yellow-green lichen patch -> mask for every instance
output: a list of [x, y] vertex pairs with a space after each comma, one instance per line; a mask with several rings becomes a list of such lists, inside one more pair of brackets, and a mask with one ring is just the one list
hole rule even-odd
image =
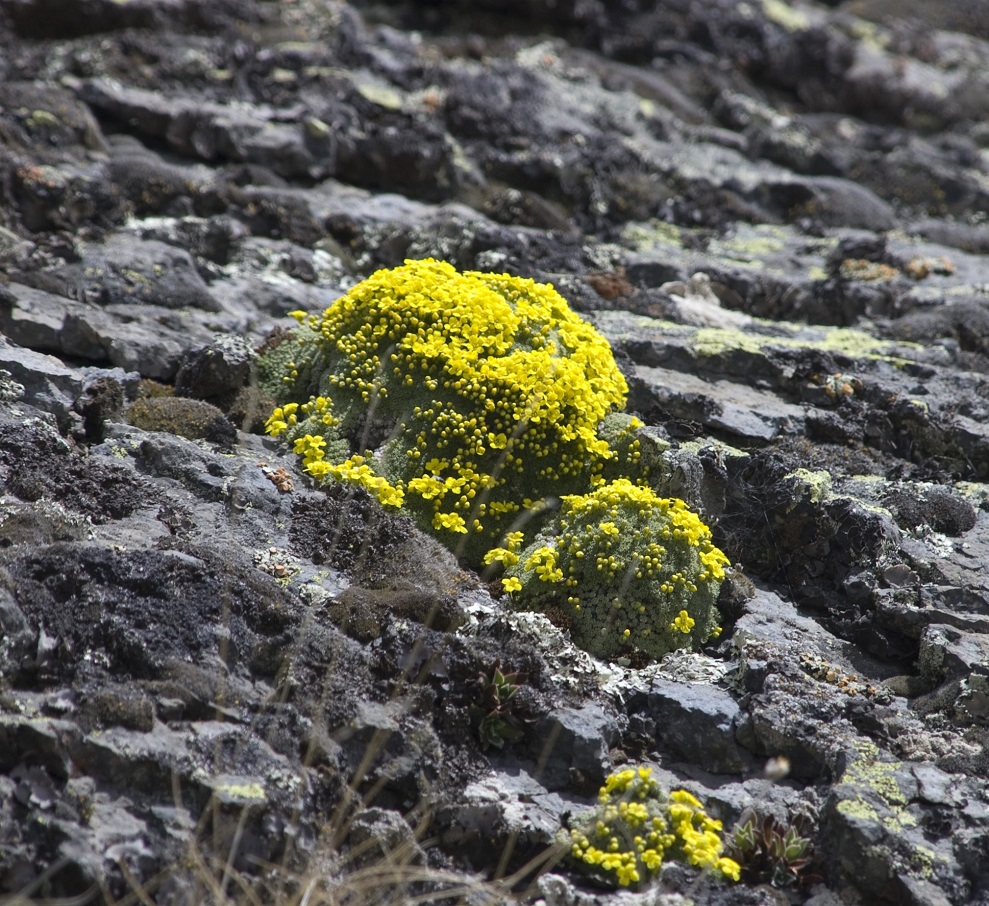
[[403, 97], [395, 88], [389, 85], [376, 82], [363, 81], [356, 84], [356, 89], [364, 98], [381, 107], [390, 110], [400, 110], [403, 105]]
[[[874, 744], [861, 741], [855, 744], [858, 756], [852, 759], [842, 775], [840, 783], [846, 795], [837, 805], [837, 810], [848, 817], [879, 822], [890, 831], [897, 832], [917, 825], [917, 820], [907, 809], [909, 802], [896, 776], [903, 770], [903, 762], [881, 760], [881, 753]], [[862, 791], [855, 791], [854, 787], [862, 787]]]
[[706, 451], [713, 453], [717, 461], [722, 462], [732, 459], [745, 460], [751, 458], [751, 453], [717, 439], [705, 439], [703, 440], [684, 440], [678, 446], [679, 450], [696, 454]]
[[35, 128], [44, 128], [53, 129], [58, 128], [61, 124], [59, 118], [49, 111], [42, 109], [35, 109], [28, 118], [27, 122], [30, 127]]
[[229, 777], [221, 777], [216, 780], [213, 785], [214, 794], [224, 802], [240, 804], [260, 804], [267, 802], [267, 794], [261, 783], [245, 779]]
[[910, 855], [910, 869], [917, 875], [925, 879], [933, 879], [937, 862], [945, 863], [948, 859], [925, 846], [917, 846]]
[[907, 805], [907, 800], [896, 780], [895, 774], [903, 765], [898, 762], [885, 762], [862, 759], [853, 763], [845, 775], [845, 782], [862, 783], [874, 789], [891, 808], [901, 808]]
[[707, 251], [711, 254], [721, 256], [748, 267], [764, 267], [764, 259], [786, 248], [786, 230], [770, 225], [762, 225], [753, 227], [742, 227], [733, 234], [723, 239], [713, 239], [708, 245]]
[[976, 507], [987, 507], [989, 504], [989, 484], [983, 483], [961, 481], [953, 485], [956, 491]]
[[778, 333], [782, 327], [790, 332], [791, 336], [766, 336], [729, 328], [704, 328], [698, 329], [689, 345], [698, 356], [709, 357], [737, 350], [753, 355], [765, 355], [770, 347], [819, 350], [841, 353], [853, 359], [883, 360], [900, 367], [910, 360], [901, 354], [911, 349], [920, 349], [919, 344], [900, 342], [895, 343], [877, 339], [864, 332], [846, 328], [827, 329], [819, 339], [798, 335], [807, 330], [796, 325], [783, 325], [772, 323], [772, 329]]
[[827, 470], [812, 471], [804, 468], [800, 468], [790, 473], [787, 477], [795, 479], [803, 488], [811, 503], [817, 504], [827, 499], [831, 493], [832, 487], [832, 476]]
[[763, 0], [763, 9], [767, 18], [783, 27], [789, 31], [804, 31], [810, 28], [811, 23], [807, 15], [781, 0]]
[[697, 328], [647, 316], [624, 313], [602, 312], [595, 315], [595, 321], [611, 336], [651, 341], [660, 344], [681, 344], [700, 358], [709, 358], [739, 352], [755, 357], [767, 356], [773, 349], [816, 350], [840, 354], [849, 358], [885, 362], [900, 368], [909, 362], [912, 350], [922, 350], [922, 344], [905, 341], [889, 341], [878, 339], [865, 332], [849, 328], [838, 328], [784, 323], [755, 318], [748, 329], [711, 327]]
[[698, 328], [687, 344], [697, 356], [708, 358], [736, 351], [740, 351], [752, 356], [764, 357], [767, 338], [731, 328]]
[[622, 243], [634, 249], [641, 250], [653, 249], [657, 246], [669, 246], [677, 248], [682, 247], [682, 228], [658, 219], [645, 222], [641, 222], [629, 224], [622, 233]]
[[922, 346], [916, 343], [902, 341], [892, 342], [878, 339], [867, 333], [849, 328], [835, 328], [827, 331], [822, 341], [814, 343], [802, 344], [814, 348], [842, 353], [853, 358], [881, 359], [901, 364], [910, 360], [903, 358], [900, 353], [913, 349], [920, 350]]

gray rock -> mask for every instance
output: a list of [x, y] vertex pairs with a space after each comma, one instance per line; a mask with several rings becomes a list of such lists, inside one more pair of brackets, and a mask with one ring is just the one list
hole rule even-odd
[[803, 426], [804, 413], [802, 409], [780, 401], [777, 396], [725, 381], [710, 382], [668, 369], [639, 367], [632, 397], [638, 409], [658, 408], [676, 417], [701, 414], [705, 426], [713, 431], [738, 441], [746, 440], [764, 442], [783, 435], [799, 433]]
[[136, 310], [127, 306], [102, 309], [13, 283], [8, 287], [16, 300], [15, 308], [0, 311], [0, 328], [14, 342], [29, 348], [100, 363], [107, 363], [160, 380], [170, 379], [176, 372], [182, 355], [197, 343], [207, 343], [213, 335], [205, 327], [160, 309], [145, 307]]
[[[0, 365], [22, 390], [15, 397], [50, 412], [61, 413], [67, 412], [67, 402], [76, 398], [82, 390], [83, 380], [77, 369], [71, 368], [52, 356], [8, 343], [0, 343]], [[46, 343], [40, 343], [41, 348], [45, 348]]]
[[273, 110], [251, 105], [230, 106], [199, 101], [192, 98], [165, 98], [156, 92], [120, 85], [104, 80], [90, 80], [83, 85], [82, 96], [90, 105], [115, 118], [128, 120], [148, 139], [163, 140], [181, 153], [208, 161], [227, 159], [261, 164], [284, 176], [312, 176], [318, 173], [301, 124], [281, 123]]
[[[348, 5], [217, 2], [0, 0], [0, 178], [5, 210], [0, 235], [0, 449], [0, 656], [0, 885], [73, 901], [98, 888], [107, 899], [189, 903], [226, 896], [277, 900], [273, 884], [317, 881], [312, 896], [352, 896], [352, 879], [387, 880], [377, 839], [413, 857], [391, 898], [423, 898], [466, 883], [470, 902], [505, 902], [515, 894], [478, 876], [514, 877], [617, 766], [649, 761], [665, 786], [690, 788], [729, 827], [745, 808], [809, 824], [826, 884], [785, 891], [794, 902], [966, 903], [986, 897], [989, 594], [987, 236], [974, 213], [986, 209], [986, 26], [971, 3], [762, 3], [449, 2]], [[138, 378], [154, 378], [230, 411], [228, 396], [250, 384], [250, 350], [297, 308], [320, 311], [372, 270], [425, 256], [551, 282], [609, 338], [631, 383], [658, 489], [698, 508], [735, 565], [720, 602], [724, 639], [664, 665], [596, 664], [543, 615], [515, 613], [403, 519], [314, 487], [280, 445], [228, 430], [226, 448], [121, 424], [120, 401], [136, 399]], [[777, 903], [783, 895], [753, 880], [729, 886], [672, 863], [656, 887], [640, 892], [590, 889], [563, 863], [532, 892], [548, 904]], [[483, 751], [476, 722], [478, 684], [499, 663], [521, 682], [510, 713], [522, 736]], [[339, 631], [360, 610], [361, 633]], [[218, 866], [207, 883], [191, 864]]]
[[897, 222], [893, 208], [870, 190], [849, 180], [821, 176], [789, 181], [769, 182], [758, 187], [754, 196], [759, 202], [780, 215], [782, 219], [789, 220], [804, 217], [830, 227], [851, 227], [879, 231], [893, 229]]
[[746, 717], [735, 700], [727, 691], [711, 685], [691, 683], [675, 683], [656, 677], [645, 692], [645, 712], [655, 726], [656, 742], [676, 759], [716, 774], [737, 774], [752, 768], [752, 757], [738, 743]]
[[210, 345], [189, 353], [183, 360], [175, 377], [176, 392], [180, 395], [191, 396], [206, 400], [227, 396], [243, 387], [251, 377], [251, 367], [254, 356], [253, 351], [243, 339], [235, 337], [220, 337]]
[[373, 867], [388, 858], [401, 865], [425, 863], [426, 855], [417, 840], [415, 831], [401, 814], [395, 811], [378, 808], [369, 808], [358, 813], [351, 823], [347, 841], [356, 850], [350, 855], [355, 865]]
[[560, 709], [544, 718], [526, 736], [531, 739], [530, 752], [536, 763], [535, 778], [549, 790], [560, 790], [575, 784], [582, 788], [597, 787], [603, 782], [610, 765], [609, 747], [618, 737], [618, 724], [615, 716], [597, 704], [589, 703], [577, 708]]
[[973, 672], [989, 675], [989, 636], [964, 631], [942, 624], [930, 623], [925, 626], [921, 635], [918, 663], [922, 672], [930, 679], [936, 682], [967, 677]]
[[38, 644], [38, 632], [33, 631], [9, 590], [5, 587], [0, 587], [0, 669], [3, 673], [16, 676], [20, 671], [28, 671], [34, 666]]
[[944, 903], [963, 902], [971, 890], [963, 868], [957, 861], [950, 838], [934, 838], [923, 829], [933, 818], [921, 800], [918, 783], [908, 764], [891, 760], [871, 744], [860, 743], [848, 756], [846, 765], [830, 794], [824, 818], [826, 833], [832, 836], [837, 846], [836, 855], [849, 880], [864, 894], [885, 902], [938, 902], [928, 898], [936, 890]]
[[527, 772], [513, 767], [508, 771], [496, 771], [473, 782], [465, 790], [453, 821], [453, 827], [447, 834], [460, 836], [460, 841], [494, 838], [498, 846], [547, 846], [552, 844], [566, 813], [581, 807], [579, 803], [570, 798], [548, 790]]
[[641, 894], [625, 891], [594, 893], [578, 886], [564, 874], [556, 873], [546, 873], [537, 880], [537, 887], [540, 898], [534, 901], [534, 906], [602, 906], [606, 903], [616, 906], [685, 906], [693, 901], [679, 894], [666, 892], [654, 887]]
[[84, 246], [78, 272], [78, 281], [82, 299], [104, 306], [125, 306], [141, 303], [164, 309], [194, 309], [214, 313], [221, 310], [198, 271], [190, 254], [183, 249], [151, 239], [143, 239], [126, 231], [108, 237], [96, 248]]

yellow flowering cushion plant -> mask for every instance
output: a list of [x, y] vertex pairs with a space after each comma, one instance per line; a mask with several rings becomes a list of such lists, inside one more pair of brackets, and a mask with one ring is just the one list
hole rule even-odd
[[739, 881], [741, 867], [733, 860], [722, 855], [721, 822], [708, 816], [699, 800], [687, 791], [677, 790], [668, 795], [652, 776], [652, 768], [644, 767], [622, 769], [610, 775], [599, 793], [599, 804], [595, 809], [577, 818], [562, 838], [569, 847], [571, 861], [582, 870], [619, 886], [640, 889], [658, 874], [664, 861], [673, 859], [713, 872], [723, 878]]
[[[471, 565], [478, 566], [483, 556], [514, 525], [528, 502], [583, 490], [619, 457], [597, 432], [606, 416], [623, 407], [628, 389], [607, 342], [591, 325], [576, 315], [552, 286], [502, 274], [457, 271], [448, 263], [427, 259], [374, 273], [319, 315], [296, 314], [300, 325], [295, 342], [282, 343], [275, 353], [283, 371], [280, 386], [272, 387], [281, 403], [267, 423], [268, 432], [293, 442], [320, 435], [327, 440], [326, 452], [309, 439], [298, 450], [309, 473], [363, 486], [387, 506], [402, 506]], [[361, 460], [334, 459], [340, 439]]]
[[319, 315], [297, 312], [298, 331], [262, 354], [259, 366], [263, 386], [280, 400], [266, 424], [267, 433], [287, 441], [315, 482], [343, 482], [365, 489], [384, 506], [408, 512], [471, 566], [503, 571], [501, 587], [521, 609], [568, 611], [574, 643], [607, 659], [639, 653], [656, 659], [677, 648], [699, 645], [719, 631], [714, 603], [728, 558], [712, 544], [709, 528], [680, 500], [659, 498], [648, 486], [636, 433], [642, 422], [622, 412], [628, 387], [603, 336], [574, 313], [551, 286], [511, 275], [456, 271], [449, 263], [426, 259], [372, 274]]
[[529, 546], [519, 551], [517, 546], [491, 551], [489, 560], [504, 564], [506, 577], [519, 579], [512, 601], [519, 609], [540, 610], [563, 606], [573, 641], [581, 648], [606, 659], [639, 652], [657, 660], [676, 648], [696, 647], [720, 632], [715, 604], [728, 559], [712, 542], [709, 528], [679, 499], [659, 498], [650, 488], [639, 486], [625, 478], [602, 484], [589, 494], [563, 496], [559, 511]]

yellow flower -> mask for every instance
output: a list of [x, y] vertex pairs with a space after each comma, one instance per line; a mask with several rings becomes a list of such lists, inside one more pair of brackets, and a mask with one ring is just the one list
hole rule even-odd
[[523, 587], [521, 582], [518, 578], [513, 576], [501, 579], [504, 590], [509, 593], [520, 591]]
[[702, 809], [700, 801], [692, 794], [685, 790], [680, 789], [670, 793], [670, 800], [674, 802], [689, 806], [694, 809]]
[[434, 514], [432, 526], [438, 530], [447, 530], [459, 533], [467, 533], [467, 529], [465, 521], [459, 514], [453, 513], [442, 513], [438, 512]]
[[684, 634], [689, 634], [695, 625], [695, 621], [686, 610], [681, 610], [670, 627]]
[[513, 552], [519, 549], [524, 539], [524, 533], [520, 531], [516, 531], [507, 534], [505, 539], [508, 549]]
[[625, 807], [622, 813], [622, 817], [626, 819], [631, 826], [635, 827], [645, 822], [648, 817], [648, 811], [642, 803], [633, 802], [631, 803], [621, 803]]
[[280, 418], [281, 411], [277, 409], [265, 422], [265, 432], [273, 437], [277, 437], [286, 431], [288, 427], [287, 422]]
[[379, 492], [375, 495], [382, 505], [388, 507], [401, 508], [404, 502], [404, 492], [401, 488], [392, 486], [386, 482], [381, 488]]
[[509, 568], [515, 565], [519, 562], [519, 555], [510, 549], [502, 548], [493, 548], [486, 553], [482, 560], [482, 564], [486, 566], [496, 563], [501, 563], [504, 567]]
[[718, 861], [718, 869], [727, 877], [737, 882], [740, 881], [741, 868], [739, 864], [730, 858], [722, 857]]
[[298, 455], [309, 456], [318, 459], [323, 456], [323, 449], [326, 445], [326, 440], [321, 436], [316, 436], [307, 434], [293, 442], [293, 452]]
[[656, 872], [662, 864], [662, 853], [653, 848], [647, 848], [642, 851], [642, 861], [650, 872]]
[[313, 460], [305, 465], [304, 468], [316, 481], [321, 481], [327, 478], [331, 470], [331, 464], [323, 460]]
[[637, 870], [634, 862], [627, 862], [617, 867], [617, 878], [620, 886], [629, 886], [640, 881], [640, 876]]

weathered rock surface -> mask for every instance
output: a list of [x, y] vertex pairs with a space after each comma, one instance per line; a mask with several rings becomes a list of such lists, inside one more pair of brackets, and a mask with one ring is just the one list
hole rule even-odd
[[[989, 231], [981, 215], [989, 203], [989, 28], [976, 3], [867, 0], [584, 2], [216, 0], [0, 0], [0, 893], [82, 901], [265, 902], [410, 900], [468, 888], [470, 902], [530, 901], [542, 904], [989, 903]], [[705, 651], [646, 666], [595, 663], [543, 615], [516, 614], [405, 518], [384, 514], [369, 498], [311, 488], [292, 457], [257, 433], [271, 403], [256, 388], [255, 351], [296, 309], [320, 310], [375, 268], [422, 256], [549, 280], [609, 338], [626, 373], [659, 486], [702, 510], [736, 569], [721, 595], [724, 634]], [[600, 891], [552, 861], [555, 831], [590, 804], [610, 769], [647, 762], [666, 785], [692, 790], [731, 828], [745, 810], [801, 829], [815, 847], [805, 884], [774, 890], [763, 877], [728, 886], [673, 864], [646, 893]], [[484, 711], [484, 689], [498, 667], [520, 686], [508, 716]]]

